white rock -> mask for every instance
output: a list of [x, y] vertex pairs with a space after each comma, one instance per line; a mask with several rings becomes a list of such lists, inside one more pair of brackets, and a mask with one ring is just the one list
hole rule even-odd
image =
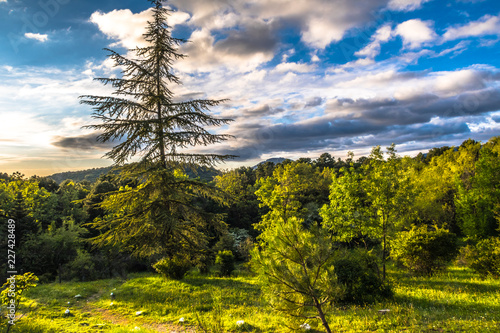
[[310, 325], [307, 323], [303, 323], [305, 324], [300, 325], [300, 327], [302, 330], [306, 330], [307, 331], [311, 329]]

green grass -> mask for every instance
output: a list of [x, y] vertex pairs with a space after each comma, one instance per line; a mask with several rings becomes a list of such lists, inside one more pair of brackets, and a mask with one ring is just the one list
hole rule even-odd
[[[280, 315], [273, 312], [262, 299], [257, 279], [247, 274], [230, 278], [210, 277], [192, 273], [181, 281], [167, 280], [157, 274], [132, 274], [128, 280], [111, 279], [84, 283], [65, 282], [40, 285], [28, 292], [25, 304], [33, 303], [29, 310], [25, 307], [25, 316], [18, 320], [11, 332], [132, 332], [137, 327], [142, 332], [202, 332], [198, 324], [212, 325], [219, 321], [226, 332], [288, 332], [287, 321]], [[389, 278], [393, 281], [395, 296], [393, 300], [367, 306], [354, 306], [335, 310], [327, 314], [333, 332], [500, 332], [500, 281], [489, 279], [483, 280], [467, 269], [452, 267], [445, 273], [430, 278], [412, 277], [394, 268], [389, 269]], [[308, 321], [313, 328], [322, 331], [318, 322]], [[109, 295], [112, 291], [116, 296], [112, 306]], [[387, 314], [379, 314], [379, 309], [390, 309]], [[68, 307], [72, 313], [69, 317], [63, 313]], [[240, 327], [235, 323], [241, 319], [246, 323]], [[83, 296], [78, 300], [73, 297], [78, 294]], [[144, 311], [137, 317], [136, 311]], [[178, 323], [182, 316], [185, 322]]]

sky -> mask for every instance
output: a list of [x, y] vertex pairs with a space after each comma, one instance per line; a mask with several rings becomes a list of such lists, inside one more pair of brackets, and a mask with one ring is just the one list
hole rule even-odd
[[[211, 109], [211, 115], [235, 120], [225, 127], [210, 129], [214, 133], [232, 134], [234, 138], [214, 146], [196, 147], [195, 151], [235, 154], [239, 157], [218, 167], [223, 168], [251, 165], [271, 157], [299, 158], [308, 157], [314, 159], [326, 151], [335, 157], [345, 158], [350, 150], [358, 157], [368, 154], [373, 146], [395, 143], [399, 154], [412, 156], [434, 147], [458, 145], [469, 138], [484, 142], [500, 133], [500, 2], [496, 0], [169, 0], [163, 4], [172, 10], [168, 23], [174, 37], [190, 40], [178, 50], [188, 56], [173, 65], [183, 85], [171, 87], [179, 101], [197, 98], [228, 99], [227, 103]], [[113, 162], [102, 157], [115, 143], [96, 143], [96, 133], [83, 126], [95, 123], [90, 106], [79, 104], [80, 95], [110, 95], [113, 91], [92, 79], [120, 75], [102, 48], [110, 48], [122, 54], [137, 46], [144, 46], [142, 35], [151, 14], [149, 0], [0, 0], [0, 173], [19, 171], [29, 176], [106, 166]]]

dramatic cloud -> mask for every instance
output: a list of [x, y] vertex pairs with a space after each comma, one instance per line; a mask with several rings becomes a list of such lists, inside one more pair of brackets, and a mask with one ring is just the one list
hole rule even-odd
[[100, 150], [108, 150], [117, 144], [112, 142], [103, 143], [97, 141], [97, 136], [100, 134], [94, 133], [84, 135], [71, 137], [64, 137], [58, 136], [54, 137], [52, 144], [53, 145], [60, 148], [72, 150], [91, 150], [95, 149]]
[[[234, 27], [240, 25], [241, 20], [252, 18], [257, 21], [261, 20], [292, 25], [301, 28], [301, 39], [307, 44], [316, 48], [322, 49], [331, 43], [342, 39], [347, 30], [364, 24], [373, 19], [372, 14], [375, 9], [385, 5], [386, 0], [375, 0], [368, 2], [360, 0], [351, 1], [343, 0], [338, 1], [318, 0], [295, 0], [292, 5], [289, 1], [279, 0], [258, 0], [250, 2], [239, 0], [229, 2], [221, 0], [214, 1], [194, 0], [175, 0], [171, 2], [180, 10], [192, 13], [190, 24], [209, 30]], [[274, 25], [279, 28], [280, 24]]]
[[45, 42], [48, 40], [48, 36], [47, 34], [31, 33], [26, 33], [23, 35], [27, 38], [37, 40], [41, 42]]
[[461, 38], [465, 38], [473, 36], [496, 35], [500, 35], [500, 16], [485, 15], [478, 20], [471, 22], [466, 25], [448, 28], [446, 32], [443, 36], [443, 40], [452, 40]]
[[396, 34], [402, 37], [404, 46], [411, 49], [419, 48], [423, 45], [432, 41], [436, 39], [437, 37], [436, 33], [433, 31], [432, 27], [433, 23], [430, 21], [422, 21], [419, 19], [413, 19], [404, 22], [398, 25], [395, 29]]

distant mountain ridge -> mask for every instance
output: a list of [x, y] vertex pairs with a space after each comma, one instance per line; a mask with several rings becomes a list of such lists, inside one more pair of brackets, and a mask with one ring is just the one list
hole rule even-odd
[[[66, 172], [56, 173], [47, 177], [51, 178], [59, 184], [65, 180], [70, 179], [75, 182], [88, 181], [92, 183], [96, 182], [99, 177], [103, 174], [108, 174], [106, 173], [112, 172], [113, 167], [107, 167], [95, 168], [77, 171], [70, 171]], [[223, 173], [215, 168], [199, 167], [194, 170], [187, 169], [185, 172], [190, 178], [199, 178], [203, 181], [207, 181], [208, 182], [212, 181], [214, 177]]]
[[[92, 183], [96, 182], [99, 177], [103, 174], [109, 173], [114, 168], [110, 166], [106, 167], [94, 168], [76, 171], [71, 171], [56, 173], [52, 175], [47, 176], [55, 181], [59, 184], [65, 180], [70, 179], [75, 182], [88, 181]], [[191, 170], [186, 170], [186, 172], [191, 178], [195, 178], [200, 177], [201, 180], [206, 181], [212, 181], [214, 177], [221, 174], [222, 172], [214, 168], [200, 167], [193, 171]], [[273, 162], [271, 163], [278, 164], [288, 159], [280, 157], [275, 158], [270, 158], [266, 160], [259, 163], [252, 167], [254, 169], [258, 167], [258, 165], [268, 162]]]
[[252, 169], [256, 169], [258, 166], [259, 165], [267, 162], [271, 162], [275, 164], [277, 164], [281, 163], [286, 160], [287, 160], [286, 158], [278, 157], [274, 158], [270, 158], [264, 161], [259, 162], [259, 163], [252, 167]]
[[47, 176], [55, 181], [59, 184], [65, 180], [70, 179], [75, 182], [88, 181], [94, 183], [102, 174], [106, 174], [113, 170], [111, 166], [107, 167], [95, 168], [77, 171], [70, 171], [58, 173], [51, 175]]

